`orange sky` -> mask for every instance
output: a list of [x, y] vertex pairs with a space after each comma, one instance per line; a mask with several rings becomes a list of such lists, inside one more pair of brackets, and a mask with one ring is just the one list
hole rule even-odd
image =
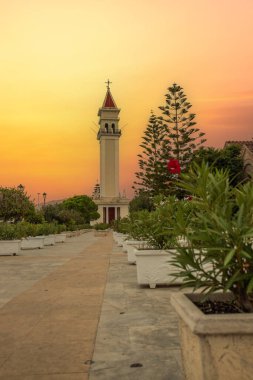
[[47, 192], [48, 200], [59, 199], [77, 194], [91, 193], [99, 172], [99, 145], [96, 139], [97, 110], [102, 104], [106, 90], [104, 82], [109, 78], [112, 82], [111, 91], [117, 104], [121, 109], [121, 174], [121, 190], [126, 189], [129, 196], [137, 164], [138, 146], [151, 109], [158, 113], [158, 106], [163, 104], [167, 87], [175, 82], [182, 86], [197, 115], [198, 127], [207, 134], [207, 145], [221, 147], [227, 139], [252, 139], [253, 101], [253, 50], [252, 46], [253, 24], [253, 0], [45, 0], [1, 0], [0, 23], [1, 46], [0, 55], [0, 125], [1, 161], [0, 184], [4, 186], [15, 186], [22, 182], [33, 199], [38, 192]]

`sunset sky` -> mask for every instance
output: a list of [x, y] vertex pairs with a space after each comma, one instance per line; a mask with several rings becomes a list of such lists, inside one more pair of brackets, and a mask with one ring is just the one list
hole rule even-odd
[[105, 81], [109, 78], [112, 82], [111, 92], [120, 110], [122, 136], [120, 141], [121, 157], [121, 190], [126, 189], [128, 197], [132, 194], [130, 190], [137, 167], [137, 155], [140, 151], [139, 144], [151, 110], [158, 114], [158, 107], [164, 104], [164, 96], [168, 87], [175, 82], [181, 85], [193, 106], [192, 111], [197, 114], [197, 126], [206, 133], [208, 146], [222, 147], [226, 140], [245, 140], [253, 138], [253, 0], [58, 0], [0, 0], [0, 32], [1, 38], [0, 61], [0, 143], [1, 161], [0, 186], [15, 186], [22, 183], [32, 198], [37, 198], [37, 193], [47, 192], [49, 200], [65, 198], [77, 194], [90, 194], [99, 175], [99, 144], [96, 137], [98, 119], [97, 112], [102, 105], [106, 91]]

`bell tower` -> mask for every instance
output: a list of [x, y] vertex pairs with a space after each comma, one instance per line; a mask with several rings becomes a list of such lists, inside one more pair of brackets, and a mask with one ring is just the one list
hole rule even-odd
[[97, 135], [100, 145], [100, 194], [102, 198], [112, 198], [119, 197], [119, 139], [121, 135], [121, 132], [118, 126], [120, 109], [118, 109], [110, 91], [110, 83], [108, 79], [107, 86], [107, 92], [102, 107], [98, 110], [99, 122], [99, 130]]
[[119, 116], [120, 110], [117, 106], [110, 91], [110, 86], [111, 82], [109, 80], [105, 83], [107, 84], [107, 89], [104, 101], [102, 107], [98, 110], [99, 124], [99, 129], [97, 135], [97, 139], [100, 145], [100, 176], [99, 195], [94, 196], [94, 201], [98, 206], [98, 211], [100, 215], [98, 222], [110, 223], [114, 220], [124, 217], [128, 214], [128, 207], [129, 201], [125, 195], [121, 198], [119, 187], [119, 140], [121, 136], [121, 131], [119, 128]]

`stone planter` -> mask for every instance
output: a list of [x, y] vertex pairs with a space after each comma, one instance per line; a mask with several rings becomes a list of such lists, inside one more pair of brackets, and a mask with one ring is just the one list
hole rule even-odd
[[125, 234], [119, 234], [116, 238], [116, 242], [118, 247], [122, 247], [124, 242], [127, 238], [127, 235]]
[[61, 234], [57, 234], [53, 235], [55, 236], [55, 243], [64, 243], [66, 241], [66, 237], [67, 237], [66, 233], [59, 233]]
[[55, 245], [55, 235], [51, 234], [49, 235], [44, 236], [44, 245], [47, 246], [51, 246]]
[[146, 248], [147, 248], [147, 242], [143, 241], [132, 240], [131, 242], [130, 240], [126, 247], [127, 251], [128, 263], [133, 264], [137, 263], [136, 262], [136, 258], [135, 253]]
[[14, 256], [19, 253], [21, 245], [21, 240], [0, 240], [0, 255], [12, 255]]
[[122, 240], [122, 242], [123, 252], [127, 253], [128, 251], [128, 247], [131, 246], [135, 245], [139, 247], [139, 246], [145, 248], [146, 246], [145, 242], [141, 242], [140, 240], [126, 239], [128, 240]]
[[21, 244], [21, 248], [22, 250], [35, 249], [42, 249], [44, 246], [44, 236], [37, 236], [35, 237], [31, 237], [24, 239], [22, 239]]
[[172, 257], [170, 253], [173, 250], [155, 250], [149, 249], [139, 250], [135, 249], [136, 262], [137, 268], [137, 280], [138, 284], [144, 285], [148, 285], [152, 288], [154, 288], [159, 284], [182, 284], [182, 280], [179, 278], [175, 278], [172, 274], [176, 272], [176, 268], [171, 264], [169, 262]]
[[[223, 380], [227, 379], [232, 380], [253, 380], [253, 366], [252, 362], [253, 352], [252, 346], [253, 336], [253, 313], [225, 314], [204, 315], [189, 299], [196, 300], [201, 296], [197, 294], [187, 296], [181, 293], [176, 293], [172, 295], [171, 302], [179, 317], [179, 328], [181, 339], [182, 362], [184, 367], [185, 375], [187, 380]], [[226, 301], [226, 295], [219, 293], [211, 296], [212, 298], [221, 298]]]

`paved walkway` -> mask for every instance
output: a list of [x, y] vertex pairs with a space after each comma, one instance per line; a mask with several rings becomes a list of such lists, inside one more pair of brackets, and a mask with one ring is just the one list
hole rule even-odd
[[126, 254], [114, 244], [110, 261], [110, 265], [95, 347], [89, 380], [183, 380], [176, 314], [170, 304], [170, 296], [172, 292], [178, 291], [179, 287], [158, 287], [154, 289], [137, 285], [136, 276], [136, 266], [128, 264]]
[[0, 320], [0, 380], [7, 380], [52, 380], [88, 380], [88, 372], [93, 352], [98, 322], [100, 314], [112, 245], [112, 240], [111, 236], [104, 238], [103, 243], [91, 233], [87, 233], [76, 238], [69, 239], [66, 243], [41, 250], [21, 251], [21, 256], [0, 256], [1, 297]]
[[96, 238], [90, 232], [79, 237], [68, 239], [66, 243], [40, 250], [22, 251], [20, 256], [0, 256], [0, 380], [117, 380], [182, 380], [176, 318], [169, 302], [170, 293], [178, 288], [164, 288], [150, 289], [136, 285], [136, 267], [127, 263], [126, 256], [112, 241], [112, 236]]

